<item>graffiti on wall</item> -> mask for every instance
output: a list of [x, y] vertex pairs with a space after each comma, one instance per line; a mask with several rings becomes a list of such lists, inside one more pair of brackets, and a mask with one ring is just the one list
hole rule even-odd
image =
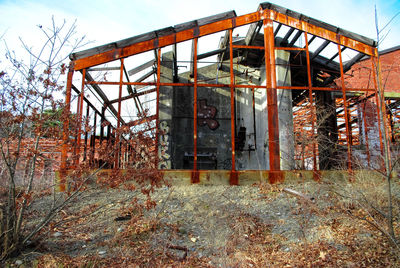
[[205, 126], [206, 125], [212, 130], [216, 130], [219, 126], [219, 122], [215, 119], [217, 111], [216, 107], [208, 105], [207, 104], [207, 99], [203, 99], [198, 101], [198, 111], [197, 115], [198, 117], [198, 122], [201, 126]]
[[170, 129], [167, 121], [161, 121], [159, 127], [160, 131], [159, 136], [159, 149], [158, 154], [159, 156], [158, 169], [171, 169], [171, 158], [169, 152], [169, 146], [170, 142], [169, 139]]

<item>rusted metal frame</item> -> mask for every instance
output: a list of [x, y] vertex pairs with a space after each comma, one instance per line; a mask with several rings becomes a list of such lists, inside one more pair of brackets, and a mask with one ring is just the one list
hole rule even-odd
[[256, 123], [256, 116], [255, 101], [255, 88], [251, 88], [252, 92], [252, 103], [253, 119], [253, 124], [254, 140], [254, 149], [257, 150], [257, 140]]
[[230, 45], [230, 47], [235, 48], [250, 49], [264, 50], [265, 48], [262, 46], [255, 46], [239, 45], [232, 45], [234, 44]]
[[[338, 51], [336, 54], [331, 57], [328, 61], [326, 61], [325, 65], [327, 65], [335, 59], [339, 54]], [[346, 50], [347, 47], [343, 47], [341, 50], [342, 53], [345, 49]]]
[[[171, 34], [146, 41], [133, 44], [123, 48], [118, 48], [81, 59], [75, 60], [74, 70], [79, 70], [105, 63], [124, 57], [130, 56], [155, 49], [158, 47], [162, 47], [189, 40], [195, 37], [199, 37], [226, 30], [232, 28], [232, 19], [227, 19], [200, 26], [198, 36], [194, 28]], [[236, 17], [235, 19], [237, 27], [260, 21], [260, 13], [263, 18], [269, 18], [277, 22], [299, 30], [304, 31], [319, 37], [329, 40], [333, 42], [337, 42], [335, 33], [320, 27], [308, 23], [277, 12], [272, 10], [265, 9], [263, 10]], [[347, 37], [343, 37], [340, 44], [369, 55], [374, 55], [374, 51], [372, 47]]]
[[[134, 102], [137, 110], [143, 112], [143, 108], [141, 103], [139, 99], [139, 98], [135, 97], [137, 98], [134, 97]], [[136, 89], [133, 89], [131, 85], [127, 85], [127, 88], [128, 94], [132, 94], [136, 93]], [[124, 65], [123, 70], [127, 81], [130, 82], [129, 76], [126, 70], [125, 66]]]
[[375, 52], [375, 48], [356, 40], [343, 36], [341, 37], [340, 41], [338, 41], [336, 37], [337, 33], [331, 31], [298, 19], [280, 13], [273, 10], [264, 9], [265, 17], [269, 18], [278, 23], [281, 23], [285, 25], [308, 33], [313, 35], [330, 41], [335, 43], [339, 42], [340, 46], [341, 45], [363, 53], [370, 56], [376, 55]]
[[161, 66], [161, 48], [158, 48], [157, 57], [157, 72], [156, 95], [156, 138], [156, 146], [155, 155], [156, 153], [155, 161], [156, 161], [155, 165], [158, 169], [159, 160], [161, 152], [160, 153], [159, 146], [160, 139], [159, 137], [160, 127], [159, 112], [160, 92], [160, 86]]
[[272, 19], [264, 19], [263, 23], [264, 31], [265, 60], [266, 71], [267, 103], [268, 117], [269, 159], [270, 168], [269, 179], [271, 183], [273, 183], [280, 180], [281, 173], [280, 172], [280, 156], [279, 133], [279, 125], [277, 101], [277, 84], [276, 79], [275, 56], [274, 42], [273, 23]]
[[81, 139], [82, 115], [83, 109], [84, 95], [85, 81], [86, 69], [82, 69], [82, 83], [81, 90], [78, 101], [77, 114], [78, 117], [77, 120], [78, 125], [77, 130], [77, 140], [75, 150], [75, 159], [74, 164], [77, 166], [79, 163], [80, 157]]
[[105, 119], [105, 112], [106, 108], [104, 105], [102, 108], [100, 124], [100, 145], [102, 144], [104, 136], [104, 129], [105, 125], [104, 127]]
[[[95, 81], [89, 73], [86, 73], [85, 77], [86, 79], [86, 85], [92, 85], [92, 87], [98, 95], [103, 101], [107, 106], [109, 102], [109, 100], [106, 95], [100, 87], [95, 83], [89, 83]], [[112, 114], [113, 114], [116, 118], [118, 113], [117, 111], [111, 104], [109, 107], [109, 108]], [[126, 124], [125, 123], [122, 117], [121, 120], [122, 124]], [[119, 85], [119, 82], [116, 82], [115, 85]]]
[[156, 120], [156, 115], [151, 115], [153, 116], [149, 116], [145, 118], [141, 118], [134, 121], [129, 122], [128, 124], [127, 122], [127, 126], [131, 127], [146, 123], [148, 120], [151, 121]]
[[[93, 104], [84, 96], [84, 101], [94, 112], [99, 114], [100, 116], [101, 114]], [[71, 89], [75, 91], [75, 94], [76, 92], [79, 96], [80, 92], [72, 83], [72, 85]]]
[[[79, 70], [116, 60], [120, 58], [130, 56], [155, 49], [158, 47], [164, 47], [192, 39], [196, 37], [200, 37], [219, 32], [231, 29], [232, 27], [232, 18], [227, 19], [199, 26], [199, 31], [197, 34], [195, 30], [196, 27], [171, 34], [159, 37], [146, 41], [133, 44], [123, 48], [119, 48], [108, 51], [84, 58], [75, 60], [74, 70]], [[236, 17], [235, 16], [236, 26], [237, 27], [260, 21], [260, 13], [259, 11]]]
[[230, 95], [231, 129], [231, 167], [230, 184], [232, 185], [236, 185], [238, 184], [238, 180], [236, 172], [235, 157], [235, 135], [236, 137], [235, 130], [235, 80], [233, 66], [233, 39], [232, 35], [233, 33], [233, 29], [229, 29], [229, 40], [230, 48], [229, 52], [230, 58]]
[[[189, 71], [190, 77], [193, 77], [194, 73], [194, 53], [195, 49], [194, 48], [195, 44], [193, 43], [195, 43], [195, 39], [192, 39], [191, 55], [190, 62]], [[197, 58], [197, 55], [196, 56]]]
[[66, 89], [65, 105], [63, 111], [64, 118], [63, 123], [63, 140], [61, 153], [60, 174], [60, 191], [65, 191], [65, 183], [66, 171], [68, 167], [67, 163], [69, 144], [69, 133], [70, 113], [71, 91], [72, 84], [72, 80], [74, 72], [71, 65], [70, 64], [69, 72], [68, 70]]
[[280, 24], [279, 22], [278, 25], [275, 30], [274, 33], [274, 37], [277, 35], [282, 26], [281, 22]]
[[[121, 101], [123, 101], [140, 96], [155, 92], [156, 92], [156, 88], [154, 88], [152, 89], [136, 93], [131, 94], [133, 95], [126, 96], [121, 98]], [[119, 101], [119, 99], [113, 99], [115, 100], [111, 100], [110, 103], [111, 104], [115, 103]]]
[[307, 50], [305, 48], [291, 47], [275, 47], [275, 50], [280, 50], [295, 51], [303, 51]]
[[313, 54], [312, 52], [312, 55], [310, 59], [311, 60], [312, 60], [318, 56], [330, 43], [330, 41], [329, 40], [325, 40], [324, 43], [317, 48]]
[[[310, 89], [310, 87], [296, 86], [277, 86], [278, 89], [282, 89], [301, 90], [308, 90]], [[354, 88], [346, 88], [346, 92], [358, 91], [365, 92], [374, 92], [375, 90], [376, 89], [372, 89]], [[340, 91], [338, 90], [333, 88], [327, 87], [311, 87], [311, 88], [313, 91]]]
[[197, 61], [198, 39], [199, 38], [194, 38], [193, 41], [193, 77], [194, 81], [193, 90], [193, 94], [194, 98], [193, 103], [193, 168], [191, 178], [191, 182], [194, 183], [198, 183], [199, 181], [198, 167], [197, 158], [197, 133], [198, 135], [197, 126], [198, 116], [197, 97], [197, 93], [198, 85], [197, 80], [198, 76]]
[[289, 44], [289, 47], [293, 46], [297, 41], [300, 37], [302, 35], [303, 31], [299, 30], [298, 31]]
[[120, 58], [120, 66], [119, 89], [118, 106], [118, 110], [116, 131], [115, 136], [116, 134], [115, 147], [115, 161], [114, 168], [118, 169], [119, 168], [120, 160], [120, 139], [121, 115], [122, 101], [121, 103], [122, 94], [124, 69], [124, 58]]
[[93, 135], [91, 137], [91, 141], [90, 148], [91, 146], [90, 162], [92, 166], [94, 162], [94, 157], [96, 149], [96, 137], [97, 119], [97, 112], [94, 113], [93, 128]]
[[173, 57], [173, 80], [175, 83], [178, 79], [178, 73], [177, 56], [177, 45], [176, 41], [173, 45], [172, 49]]
[[[160, 83], [160, 86], [166, 86], [187, 87], [193, 87], [195, 83]], [[224, 87], [228, 88], [231, 86], [228, 84], [218, 84], [198, 83], [197, 87], [211, 87], [224, 88]], [[277, 86], [278, 89], [308, 90], [310, 87], [293, 86]], [[258, 85], [235, 85], [236, 88], [267, 88], [266, 86]], [[375, 92], [375, 89], [358, 88], [346, 88], [346, 91], [364, 91], [366, 92], [371, 91]], [[119, 82], [102, 82], [88, 82], [85, 84], [96, 84], [119, 85]], [[334, 88], [326, 87], [312, 87], [312, 91], [313, 90], [336, 91]], [[157, 85], [157, 83], [147, 83], [123, 82], [123, 85], [133, 84], [138, 85]], [[129, 99], [133, 96], [127, 96], [122, 98], [122, 100]], [[118, 99], [116, 99], [108, 102], [111, 104], [118, 101]], [[154, 92], [151, 90], [147, 91], [144, 91], [143, 94]], [[138, 96], [142, 95], [139, 91]]]
[[352, 172], [353, 167], [352, 166], [352, 152], [350, 136], [350, 128], [348, 120], [349, 118], [347, 105], [346, 88], [344, 79], [343, 62], [341, 50], [341, 44], [340, 39], [341, 41], [342, 36], [338, 34], [337, 37], [338, 42], [337, 42], [339, 57], [340, 70], [341, 78], [341, 82], [343, 97], [344, 117], [345, 117], [346, 133], [347, 152], [347, 156], [348, 168], [349, 172]]
[[290, 37], [294, 31], [296, 29], [294, 28], [290, 28], [283, 38], [281, 42], [287, 42]]
[[85, 133], [84, 138], [84, 146], [83, 161], [85, 161], [87, 156], [87, 150], [88, 134], [88, 130], [87, 128], [89, 120], [89, 115], [90, 109], [89, 105], [86, 105], [86, 113], [84, 133]]
[[[156, 61], [156, 60], [152, 59], [154, 60], [151, 60], [132, 69], [128, 71], [128, 75], [131, 76], [150, 67], [154, 65]], [[119, 71], [119, 68], [118, 69]]]
[[317, 168], [317, 144], [315, 124], [316, 118], [316, 112], [315, 114], [313, 95], [312, 88], [311, 67], [311, 60], [308, 43], [308, 33], [304, 31], [304, 36], [306, 47], [307, 70], [307, 74], [308, 84], [310, 110], [311, 120], [312, 142], [313, 162], [313, 166], [314, 174], [316, 174]]

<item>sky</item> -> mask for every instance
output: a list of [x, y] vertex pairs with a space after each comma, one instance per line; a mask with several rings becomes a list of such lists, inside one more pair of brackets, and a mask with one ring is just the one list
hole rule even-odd
[[[88, 47], [100, 45], [181, 23], [235, 9], [237, 15], [242, 15], [256, 11], [260, 1], [250, 0], [232, 0], [228, 1], [210, 0], [170, 0], [166, 1], [144, 0], [67, 0], [60, 1], [48, 0], [0, 0], [0, 36], [3, 35], [9, 47], [19, 47], [18, 36], [27, 42], [34, 45], [37, 38], [37, 25], [50, 25], [52, 15], [60, 22], [65, 19], [68, 23], [77, 20], [78, 31], [79, 35], [86, 35], [89, 40], [93, 41]], [[375, 6], [377, 6], [379, 23], [382, 28], [396, 13], [400, 12], [400, 0], [309, 0], [305, 1], [293, 0], [271, 1], [271, 2], [306, 15], [371, 38], [376, 39], [376, 34], [374, 18]], [[400, 15], [392, 21], [387, 29], [391, 31], [381, 45], [381, 49], [389, 48], [400, 44], [398, 37], [400, 33]]]

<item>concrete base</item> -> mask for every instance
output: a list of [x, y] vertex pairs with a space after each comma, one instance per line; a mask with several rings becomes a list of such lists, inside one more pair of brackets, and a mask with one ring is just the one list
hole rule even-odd
[[[301, 183], [309, 181], [325, 181], [330, 182], [346, 180], [351, 181], [360, 174], [379, 177], [381, 176], [377, 171], [367, 170], [356, 170], [351, 174], [345, 170], [337, 170], [319, 171], [315, 172], [310, 170], [296, 170], [275, 172], [271, 172], [267, 170], [253, 170], [237, 171], [233, 173], [229, 170], [200, 170], [195, 173], [191, 170], [162, 170], [161, 173], [168, 182], [172, 185], [191, 185], [194, 177], [196, 178], [196, 184], [203, 185], [253, 185], [261, 182], [270, 183]], [[56, 172], [56, 182], [60, 191], [64, 191], [68, 188], [68, 174], [72, 173], [72, 169], [63, 174], [67, 174], [63, 179], [59, 171]], [[112, 170], [102, 170], [96, 174], [95, 178], [107, 179], [107, 177], [111, 175]], [[120, 173], [126, 175], [126, 170], [121, 170]]]

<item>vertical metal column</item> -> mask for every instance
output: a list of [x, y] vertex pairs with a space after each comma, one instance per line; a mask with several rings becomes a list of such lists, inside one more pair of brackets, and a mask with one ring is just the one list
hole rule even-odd
[[104, 131], [105, 117], [105, 113], [106, 107], [104, 106], [103, 105], [101, 113], [100, 128], [100, 144], [101, 146], [104, 138]]
[[314, 101], [313, 98], [312, 87], [311, 70], [310, 53], [309, 55], [308, 37], [307, 32], [304, 32], [305, 44], [306, 51], [307, 65], [307, 76], [308, 78], [309, 96], [310, 111], [311, 117], [311, 128], [312, 134], [311, 136], [313, 140], [312, 142], [313, 154], [313, 171], [314, 171], [313, 175], [314, 179], [319, 180], [319, 177], [317, 173], [317, 159], [316, 146], [315, 127], [316, 117], [315, 110], [313, 106]]
[[116, 135], [115, 146], [115, 163], [114, 168], [118, 169], [119, 168], [120, 156], [120, 138], [121, 132], [120, 134], [121, 120], [121, 108], [122, 102], [121, 104], [122, 92], [123, 83], [124, 65], [124, 58], [121, 58], [120, 61], [121, 64], [120, 69], [119, 91], [118, 103], [118, 107], [117, 124], [115, 135]]
[[235, 79], [233, 71], [233, 36], [232, 38], [233, 29], [229, 29], [229, 37], [230, 59], [230, 91], [231, 125], [231, 156], [232, 164], [231, 162], [230, 184], [233, 185], [238, 185], [238, 179], [236, 171], [235, 162]]
[[159, 142], [160, 142], [159, 135], [160, 130], [158, 129], [160, 128], [159, 123], [160, 125], [159, 116], [159, 112], [160, 92], [160, 82], [161, 62], [161, 48], [159, 48], [157, 52], [157, 73], [156, 92], [157, 96], [156, 97], [156, 132], [155, 143], [156, 147], [155, 154], [155, 166], [158, 170], [159, 166], [159, 160], [161, 152], [160, 153], [159, 147], [160, 149]]
[[79, 163], [80, 158], [81, 140], [81, 135], [82, 119], [83, 105], [84, 97], [85, 79], [86, 73], [86, 69], [83, 69], [82, 74], [82, 81], [81, 92], [79, 98], [77, 110], [77, 114], [78, 118], [77, 117], [78, 126], [76, 143], [75, 152], [75, 165], [76, 167]]
[[267, 98], [268, 120], [268, 137], [270, 170], [269, 175], [269, 181], [272, 183], [276, 182], [282, 179], [282, 174], [280, 171], [280, 157], [279, 134], [279, 126], [277, 102], [276, 70], [275, 69], [275, 49], [273, 27], [273, 22], [270, 18], [263, 21], [264, 31], [265, 61], [266, 73]]
[[95, 110], [94, 117], [93, 126], [93, 130], [91, 138], [91, 142], [90, 147], [91, 147], [90, 156], [90, 164], [93, 168], [94, 161], [94, 157], [96, 149], [96, 136], [97, 118], [97, 113]]
[[70, 65], [67, 78], [66, 91], [65, 104], [63, 112], [63, 120], [64, 118], [63, 127], [63, 139], [61, 155], [60, 171], [60, 175], [59, 190], [61, 191], [65, 191], [65, 187], [66, 173], [68, 167], [67, 163], [69, 144], [69, 130], [70, 108], [71, 96], [72, 80], [74, 72], [72, 66]]
[[349, 121], [348, 123], [349, 115], [347, 105], [346, 90], [344, 78], [343, 63], [343, 61], [341, 51], [340, 39], [340, 35], [337, 35], [338, 42], [337, 47], [338, 45], [339, 60], [340, 66], [341, 82], [343, 98], [343, 105], [345, 121], [346, 133], [347, 153], [348, 170], [351, 174], [352, 172], [352, 156], [351, 147], [350, 132]]
[[194, 183], [198, 183], [199, 181], [199, 177], [197, 161], [197, 114], [198, 110], [197, 105], [197, 72], [197, 54], [198, 42], [198, 38], [194, 38], [193, 41], [193, 75], [194, 83], [193, 87], [194, 91], [193, 115], [193, 156], [194, 160], [193, 164], [193, 168], [191, 176], [191, 182]]
[[84, 150], [83, 161], [85, 161], [87, 156], [87, 149], [88, 135], [87, 124], [88, 126], [89, 118], [90, 108], [88, 104], [86, 106], [86, 115], [84, 127]]

